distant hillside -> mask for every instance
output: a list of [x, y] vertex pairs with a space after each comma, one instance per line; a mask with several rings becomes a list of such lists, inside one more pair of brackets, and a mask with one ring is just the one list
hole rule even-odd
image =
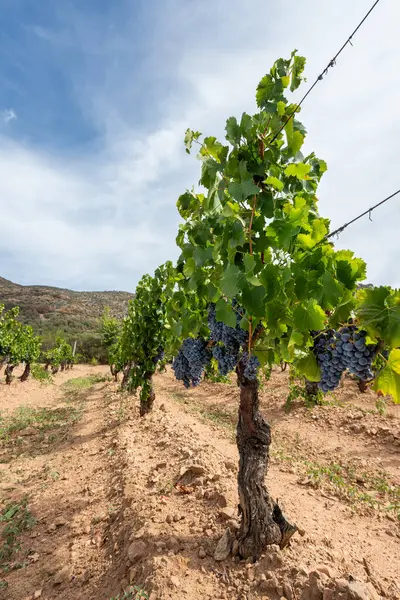
[[20, 306], [20, 319], [23, 323], [32, 325], [37, 333], [43, 336], [45, 345], [50, 346], [57, 335], [62, 334], [70, 341], [78, 340], [78, 347], [80, 352], [90, 358], [89, 354], [96, 356], [99, 352], [90, 352], [88, 346], [99, 345], [100, 331], [100, 320], [106, 306], [108, 306], [112, 315], [120, 318], [125, 315], [129, 299], [134, 298], [132, 293], [116, 291], [94, 292], [78, 292], [54, 287], [40, 286], [22, 286], [0, 277], [0, 302], [8, 309], [15, 306]]

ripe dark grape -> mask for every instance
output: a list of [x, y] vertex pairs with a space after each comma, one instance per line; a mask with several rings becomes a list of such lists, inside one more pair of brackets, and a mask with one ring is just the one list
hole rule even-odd
[[356, 326], [351, 325], [342, 328], [336, 331], [330, 330], [323, 332], [311, 332], [314, 338], [314, 352], [321, 370], [321, 379], [318, 385], [323, 392], [331, 391], [336, 388], [340, 381], [343, 372], [347, 369], [363, 381], [367, 381], [373, 378], [371, 367], [376, 351], [376, 346], [372, 345], [367, 346], [366, 341], [366, 332], [362, 330], [357, 330]]
[[236, 327], [231, 327], [216, 319], [216, 308], [214, 303], [209, 306], [208, 322], [211, 340], [215, 343], [212, 352], [218, 363], [218, 368], [220, 375], [225, 376], [236, 367], [239, 360], [241, 351], [248, 344], [248, 332], [240, 327], [240, 323], [243, 317], [243, 311], [234, 299], [232, 305], [236, 314]]
[[248, 332], [240, 327], [240, 323], [243, 317], [243, 312], [234, 300], [232, 304], [236, 314], [236, 326], [233, 328], [220, 321], [217, 321], [216, 316], [216, 309], [215, 304], [211, 304], [209, 308], [208, 323], [210, 331], [211, 340], [222, 343], [229, 348], [231, 347], [239, 350], [248, 340]]
[[201, 339], [187, 338], [183, 343], [178, 353], [173, 362], [172, 368], [174, 371], [176, 379], [183, 381], [186, 388], [197, 386], [200, 382], [205, 369], [211, 360], [211, 355], [207, 347], [207, 342]]
[[247, 352], [243, 352], [241, 359], [241, 362], [245, 364], [244, 375], [245, 378], [251, 381], [255, 381], [257, 378], [257, 373], [260, 366], [260, 363], [257, 357], [253, 355], [249, 355]]
[[228, 349], [224, 346], [220, 345], [215, 345], [212, 349], [212, 353], [213, 357], [217, 360], [218, 364], [218, 371], [221, 376], [226, 376], [230, 372], [235, 369], [236, 365], [238, 361], [237, 353], [230, 353]]
[[164, 349], [160, 346], [157, 351], [157, 354], [153, 357], [152, 361], [155, 365], [156, 364], [161, 360], [163, 360], [165, 353], [164, 354]]

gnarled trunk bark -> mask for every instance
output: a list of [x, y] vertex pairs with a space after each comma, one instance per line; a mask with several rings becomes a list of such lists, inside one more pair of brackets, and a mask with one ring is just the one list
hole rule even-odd
[[59, 371], [59, 367], [53, 366], [52, 366], [51, 370], [53, 375], [54, 375]]
[[153, 407], [155, 399], [155, 394], [153, 386], [152, 377], [152, 373], [146, 373], [145, 378], [148, 383], [149, 388], [145, 398], [141, 396], [140, 403], [140, 415], [141, 417], [145, 415], [151, 411]]
[[366, 393], [367, 389], [368, 389], [367, 382], [361, 379], [358, 379], [358, 388], [361, 393]]
[[118, 370], [115, 366], [116, 365], [110, 365], [110, 370], [115, 382], [118, 382], [118, 375], [119, 371]]
[[258, 381], [249, 380], [244, 377], [244, 366], [240, 362], [237, 367], [238, 383], [240, 387], [240, 401], [237, 430], [237, 444], [239, 452], [239, 471], [238, 478], [239, 508], [242, 517], [240, 529], [238, 535], [238, 552], [241, 557], [258, 560], [267, 545], [276, 544], [284, 547], [295, 532], [297, 528], [286, 521], [279, 507], [272, 499], [265, 483], [269, 460], [269, 449], [271, 442], [271, 429], [259, 411]]
[[23, 382], [27, 380], [30, 374], [31, 370], [31, 365], [30, 363], [26, 363], [24, 371], [20, 378], [20, 381]]
[[8, 385], [10, 385], [13, 379], [13, 371], [16, 365], [8, 364], [5, 369], [6, 383]]
[[130, 371], [131, 371], [132, 365], [130, 362], [123, 370], [123, 376], [122, 380], [121, 385], [122, 390], [126, 390], [128, 388]]

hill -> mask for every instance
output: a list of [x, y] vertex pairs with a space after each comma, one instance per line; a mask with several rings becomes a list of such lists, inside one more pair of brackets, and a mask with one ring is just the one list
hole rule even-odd
[[126, 312], [128, 301], [133, 298], [133, 294], [119, 291], [87, 292], [78, 292], [67, 289], [37, 285], [31, 286], [20, 285], [0, 277], [0, 302], [8, 309], [16, 306], [20, 306], [20, 320], [25, 324], [32, 325], [36, 333], [43, 337], [45, 347], [51, 346], [57, 335], [62, 334], [71, 342], [78, 341], [78, 351], [89, 359], [94, 356], [100, 360], [100, 320], [105, 308], [109, 306], [112, 316], [123, 317]]

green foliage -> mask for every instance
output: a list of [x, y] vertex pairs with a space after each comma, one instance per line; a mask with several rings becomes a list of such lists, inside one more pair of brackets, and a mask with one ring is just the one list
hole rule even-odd
[[206, 368], [204, 377], [208, 381], [212, 383], [230, 383], [230, 379], [229, 376], [223, 376], [219, 374], [217, 361], [213, 358], [212, 358]]
[[[259, 111], [253, 115], [243, 114], [240, 119], [231, 117], [227, 120], [225, 142], [221, 143], [213, 137], [201, 138], [198, 132], [187, 132], [185, 140], [189, 150], [193, 139], [200, 144], [199, 158], [202, 164], [200, 183], [206, 192], [187, 191], [178, 199], [177, 208], [184, 222], [179, 228], [177, 243], [181, 250], [177, 265], [177, 287], [168, 305], [168, 316], [173, 334], [179, 339], [194, 335], [207, 335], [206, 312], [209, 302], [217, 303], [217, 319], [231, 325], [235, 318], [231, 303], [234, 298], [246, 312], [241, 326], [249, 331], [249, 351], [254, 353], [267, 369], [283, 360], [293, 364], [313, 381], [319, 380], [319, 371], [311, 355], [311, 329], [322, 329], [329, 325], [330, 317], [338, 305], [344, 306], [341, 317], [347, 319], [352, 307], [348, 302], [355, 290], [357, 282], [365, 278], [365, 264], [349, 251], [336, 251], [326, 237], [330, 222], [319, 215], [316, 192], [327, 164], [312, 153], [305, 155], [301, 153], [306, 131], [297, 119], [286, 120], [297, 107], [286, 99], [287, 89], [294, 91], [301, 83], [305, 60], [294, 52], [288, 60], [279, 59], [258, 86], [256, 96]], [[258, 325], [262, 326], [261, 333], [252, 335]], [[284, 130], [275, 135], [284, 124]]]
[[85, 377], [78, 377], [70, 379], [64, 383], [63, 382], [62, 389], [65, 390], [69, 394], [75, 394], [81, 391], [86, 390], [95, 385], [107, 381], [106, 377], [102, 375], [89, 375]]
[[[0, 522], [5, 524], [1, 531], [1, 535], [3, 542], [0, 548], [0, 561], [9, 560], [13, 554], [20, 550], [20, 545], [18, 539], [23, 532], [30, 529], [35, 525], [36, 521], [30, 512], [27, 507], [28, 499], [26, 497], [19, 502], [13, 502], [6, 505], [0, 515]], [[3, 570], [7, 566], [2, 564]]]
[[319, 389], [315, 389], [315, 386], [311, 380], [307, 380], [296, 368], [292, 366], [289, 375], [289, 392], [286, 400], [285, 407], [286, 410], [290, 410], [294, 401], [301, 399], [304, 403], [306, 407], [310, 408], [316, 405], [322, 404], [323, 394]]
[[378, 374], [374, 384], [374, 389], [382, 393], [391, 395], [396, 404], [400, 403], [400, 349], [393, 349], [390, 353], [386, 365]]
[[74, 363], [73, 350], [71, 345], [63, 338], [59, 337], [56, 341], [56, 346], [52, 349], [46, 352], [44, 358], [46, 363], [56, 368], [62, 365], [70, 365]]
[[81, 411], [70, 406], [62, 407], [56, 409], [40, 408], [36, 409], [30, 407], [20, 406], [13, 413], [2, 415], [0, 412], [0, 440], [8, 440], [14, 434], [28, 427], [34, 427], [39, 432], [55, 429], [68, 425], [73, 424], [79, 420], [82, 415]]
[[109, 600], [148, 600], [149, 597], [146, 591], [140, 586], [136, 585], [132, 586], [121, 595], [114, 596]]
[[31, 373], [33, 378], [38, 381], [42, 383], [51, 383], [53, 380], [51, 374], [47, 371], [44, 368], [41, 364], [37, 363], [33, 363], [31, 369]]
[[121, 342], [122, 324], [118, 319], [111, 317], [108, 307], [104, 312], [102, 319], [102, 342], [106, 350], [108, 364], [110, 365], [111, 371], [114, 375], [118, 374], [124, 366], [121, 354]]
[[381, 287], [358, 291], [355, 311], [359, 323], [373, 339], [383, 340], [385, 346], [391, 349], [387, 362], [380, 354], [381, 361], [385, 363], [383, 368], [378, 372], [373, 388], [378, 392], [391, 395], [395, 403], [400, 403], [400, 352], [398, 348], [400, 344], [400, 290], [393, 290], [389, 287]]
[[12, 368], [23, 362], [28, 365], [39, 359], [41, 347], [41, 338], [35, 335], [31, 326], [22, 324], [17, 318], [19, 314], [18, 306], [7, 311], [4, 310], [4, 305], [0, 305], [0, 359], [1, 363], [8, 363]]
[[139, 282], [135, 291], [135, 298], [130, 301], [127, 316], [124, 320], [120, 341], [118, 358], [123, 365], [129, 365], [130, 372], [129, 379], [129, 388], [133, 391], [141, 386], [140, 399], [145, 402], [151, 389], [151, 378], [157, 368], [157, 357], [161, 349], [165, 348], [167, 342], [168, 332], [165, 321], [165, 309], [167, 301], [171, 294], [174, 283], [172, 262], [168, 262], [156, 269], [153, 277], [145, 274]]

